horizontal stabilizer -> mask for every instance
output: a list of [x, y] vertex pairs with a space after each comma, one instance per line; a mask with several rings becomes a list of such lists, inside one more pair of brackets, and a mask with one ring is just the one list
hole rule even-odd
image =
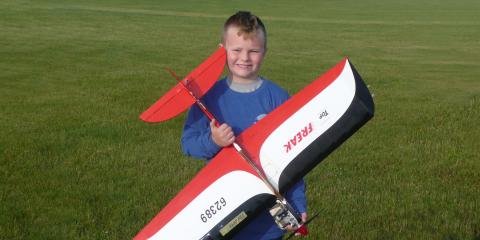
[[221, 47], [169, 91], [165, 94], [155, 103], [144, 112], [141, 114], [140, 119], [146, 122], [159, 122], [167, 120], [176, 116], [184, 111], [192, 105], [196, 101], [187, 91], [191, 91], [197, 98], [201, 98], [214, 84], [219, 78], [223, 71], [226, 60], [226, 53], [225, 48]]

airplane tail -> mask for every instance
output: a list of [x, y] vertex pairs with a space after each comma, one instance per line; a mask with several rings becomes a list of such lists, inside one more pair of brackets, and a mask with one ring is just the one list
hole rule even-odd
[[156, 102], [140, 115], [140, 119], [146, 122], [161, 122], [173, 118], [187, 109], [195, 102], [195, 99], [189, 92], [193, 93], [195, 97], [200, 98], [211, 88], [218, 79], [223, 71], [226, 60], [226, 53], [225, 48], [221, 47], [202, 63]]

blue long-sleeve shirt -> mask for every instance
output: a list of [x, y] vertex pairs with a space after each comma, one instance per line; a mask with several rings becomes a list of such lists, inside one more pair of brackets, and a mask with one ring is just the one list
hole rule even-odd
[[[226, 79], [222, 79], [215, 84], [210, 91], [205, 94], [202, 101], [212, 113], [220, 123], [226, 123], [231, 126], [235, 135], [236, 136], [287, 100], [289, 96], [287, 92], [275, 84], [267, 80], [263, 79], [262, 83], [255, 91], [249, 92], [238, 92], [230, 89]], [[215, 156], [222, 148], [212, 141], [209, 120], [197, 106], [193, 106], [189, 111], [184, 127], [181, 141], [183, 152], [187, 155], [197, 158], [209, 160]], [[278, 227], [266, 209], [234, 238], [239, 240], [244, 239], [255, 239], [264, 240], [278, 238], [285, 233]], [[292, 187], [292, 189], [285, 194], [286, 198], [299, 213], [306, 212], [306, 205], [305, 188], [303, 180]]]

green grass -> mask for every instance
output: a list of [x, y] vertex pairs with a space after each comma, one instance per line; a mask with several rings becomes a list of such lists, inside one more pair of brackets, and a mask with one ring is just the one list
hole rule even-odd
[[184, 116], [161, 124], [149, 125], [138, 120], [138, 115], [175, 83], [163, 69], [168, 66], [183, 76], [216, 49], [223, 20], [239, 9], [249, 9], [264, 19], [269, 35], [269, 50], [261, 73], [294, 93], [348, 55], [375, 95], [377, 116], [307, 176], [309, 209], [311, 213], [320, 212], [320, 217], [310, 227], [310, 239], [480, 239], [480, 63], [480, 2], [476, 0], [386, 1], [316, 1], [312, 0], [298, 1], [147, 1], [49, 1], [3, 0], [0, 5], [0, 239], [127, 239], [132, 237], [193, 177], [203, 164], [183, 156], [178, 145]]

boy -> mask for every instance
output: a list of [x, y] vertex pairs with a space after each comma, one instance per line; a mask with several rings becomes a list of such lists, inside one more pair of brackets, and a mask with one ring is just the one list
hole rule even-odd
[[[273, 83], [259, 76], [260, 67], [266, 52], [266, 30], [260, 19], [249, 12], [240, 11], [232, 16], [225, 22], [222, 40], [222, 44], [225, 48], [227, 53], [227, 65], [229, 72], [227, 77], [217, 82], [205, 95], [202, 100], [207, 107], [222, 124], [218, 128], [213, 121], [209, 122], [198, 107], [194, 106], [190, 110], [184, 126], [184, 131], [182, 135], [182, 148], [185, 154], [198, 158], [211, 159], [224, 147], [231, 145], [235, 140], [236, 136], [284, 102], [289, 98], [288, 93]], [[281, 239], [284, 233], [277, 226], [270, 214], [266, 210], [239, 232], [235, 239], [242, 240], [252, 240], [259, 239], [264, 240]], [[304, 181], [300, 182], [284, 195], [287, 199], [301, 215], [304, 222], [307, 218], [306, 211], [306, 200], [304, 190]]]

